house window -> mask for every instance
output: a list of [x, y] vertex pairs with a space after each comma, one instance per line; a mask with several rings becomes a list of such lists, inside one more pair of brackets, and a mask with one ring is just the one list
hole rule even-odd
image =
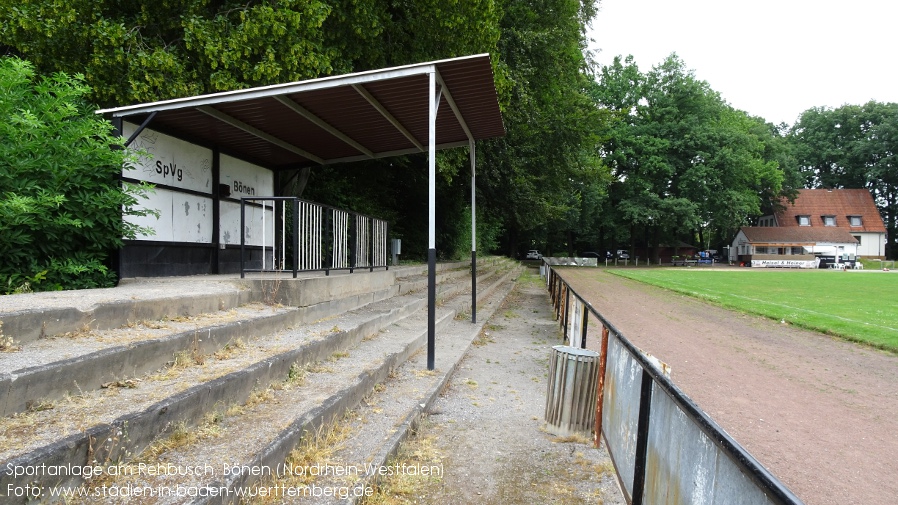
[[859, 246], [861, 243], [861, 236], [859, 235], [854, 235], [853, 237], [857, 240]]
[[810, 226], [810, 216], [806, 215], [801, 215], [797, 216], [799, 226]]
[[858, 227], [862, 226], [862, 221], [861, 216], [848, 216], [849, 222], [851, 227]]
[[824, 226], [836, 226], [836, 221], [835, 216], [822, 216], [824, 224]]

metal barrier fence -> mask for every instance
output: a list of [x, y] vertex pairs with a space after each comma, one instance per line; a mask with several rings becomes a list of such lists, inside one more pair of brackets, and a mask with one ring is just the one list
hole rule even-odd
[[585, 347], [590, 316], [602, 325], [595, 430], [604, 439], [628, 503], [633, 505], [652, 504], [802, 504], [794, 494], [720, 427], [674, 384], [656, 361], [639, 350], [593, 307], [575, 292], [553, 268], [544, 264], [547, 285], [556, 316], [562, 326], [565, 339], [574, 347]]
[[[388, 268], [388, 223], [383, 220], [302, 200], [295, 197], [242, 197], [241, 202], [241, 247], [240, 262], [241, 278], [248, 272], [273, 272], [292, 271], [294, 279], [299, 271], [325, 271], [328, 275], [331, 270], [348, 270], [352, 272], [357, 268]], [[261, 248], [261, 268], [248, 268], [246, 256], [248, 247]], [[252, 216], [247, 221], [247, 207], [252, 210]], [[252, 240], [253, 244], [247, 244], [247, 238]]]

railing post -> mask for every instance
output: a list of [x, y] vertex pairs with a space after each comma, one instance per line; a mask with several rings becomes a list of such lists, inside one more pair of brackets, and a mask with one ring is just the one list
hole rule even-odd
[[570, 287], [565, 284], [564, 289], [563, 313], [562, 316], [563, 340], [568, 342], [568, 325], [570, 314]]
[[634, 473], [632, 491], [632, 500], [631, 505], [642, 505], [644, 496], [649, 428], [651, 413], [651, 406], [653, 379], [647, 370], [643, 367], [641, 385], [637, 432], [636, 449], [634, 463]]
[[353, 274], [356, 263], [356, 256], [358, 229], [358, 215], [350, 214], [347, 230], [348, 235], [349, 259], [349, 272]]
[[293, 278], [297, 278], [300, 251], [299, 250], [299, 199], [294, 197], [292, 200], [293, 204], [293, 216], [292, 220], [293, 238]]
[[240, 262], [241, 278], [245, 278], [245, 199], [241, 197], [241, 222], [240, 233], [241, 237], [240, 258]]
[[607, 361], [608, 344], [609, 336], [609, 330], [603, 324], [600, 350], [599, 367], [597, 387], [596, 417], [595, 422], [595, 433], [594, 437], [595, 447], [599, 448], [601, 442], [602, 428], [603, 405], [604, 399], [604, 385]]
[[580, 348], [585, 350], [587, 342], [587, 333], [588, 327], [589, 313], [586, 307], [585, 303], [583, 303], [583, 308], [581, 316], [582, 317], [581, 324], [581, 339]]
[[333, 259], [335, 255], [335, 251], [336, 247], [335, 242], [335, 234], [333, 229], [334, 225], [334, 215], [335, 209], [331, 208], [327, 208], [325, 212], [323, 236], [324, 258], [323, 260], [326, 276], [329, 276], [330, 268], [333, 264]]

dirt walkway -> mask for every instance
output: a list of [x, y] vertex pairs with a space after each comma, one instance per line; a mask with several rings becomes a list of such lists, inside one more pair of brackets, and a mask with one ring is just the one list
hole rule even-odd
[[730, 434], [809, 505], [895, 504], [898, 494], [898, 356], [875, 350], [769, 320], [716, 308], [692, 298], [616, 276], [600, 269], [563, 269], [562, 274], [576, 290], [637, 346], [671, 365], [673, 381]]
[[405, 500], [386, 501], [390, 503], [465, 504], [529, 505], [539, 503], [621, 505], [625, 503], [617, 486], [613, 467], [605, 449], [595, 449], [588, 437], [560, 439], [545, 432], [543, 419], [547, 386], [547, 368], [552, 346], [561, 344], [559, 326], [553, 319], [548, 294], [535, 269], [529, 269], [500, 308], [488, 322], [480, 336], [469, 350], [413, 441], [403, 449], [408, 454], [426, 452], [443, 463], [443, 476], [425, 484]]

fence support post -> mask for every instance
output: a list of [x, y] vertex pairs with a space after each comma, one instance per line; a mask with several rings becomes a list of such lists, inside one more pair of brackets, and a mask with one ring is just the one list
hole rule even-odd
[[335, 234], [333, 229], [335, 220], [334, 217], [334, 208], [327, 208], [324, 213], [324, 229], [322, 234], [324, 247], [323, 260], [326, 276], [329, 276], [330, 272], [330, 268], [333, 264], [336, 253]]
[[631, 505], [642, 505], [644, 496], [646, 471], [647, 453], [649, 426], [651, 414], [651, 406], [653, 381], [651, 376], [647, 370], [643, 368], [642, 375], [638, 421], [633, 483], [632, 490], [632, 500]]
[[581, 339], [580, 348], [585, 349], [587, 344], [587, 337], [589, 313], [584, 302], [581, 317]]
[[293, 278], [297, 278], [297, 275], [299, 263], [299, 245], [300, 241], [299, 234], [299, 201], [296, 197], [292, 199], [293, 207], [292, 225], [293, 231]]
[[241, 272], [240, 274], [241, 278], [245, 278], [245, 200], [241, 197], [241, 224], [240, 233], [241, 237], [240, 254], [240, 268]]
[[563, 340], [567, 341], [569, 337], [568, 332], [568, 327], [570, 307], [570, 288], [566, 286], [564, 293], [563, 312], [562, 316]]
[[607, 359], [609, 332], [608, 328], [603, 325], [600, 350], [599, 367], [597, 387], [597, 391], [596, 414], [594, 439], [595, 447], [599, 448], [601, 443], [602, 429], [602, 422], [604, 395], [604, 387]]
[[349, 269], [349, 273], [353, 273], [357, 258], [356, 256], [358, 232], [358, 219], [357, 215], [350, 215], [348, 226]]

